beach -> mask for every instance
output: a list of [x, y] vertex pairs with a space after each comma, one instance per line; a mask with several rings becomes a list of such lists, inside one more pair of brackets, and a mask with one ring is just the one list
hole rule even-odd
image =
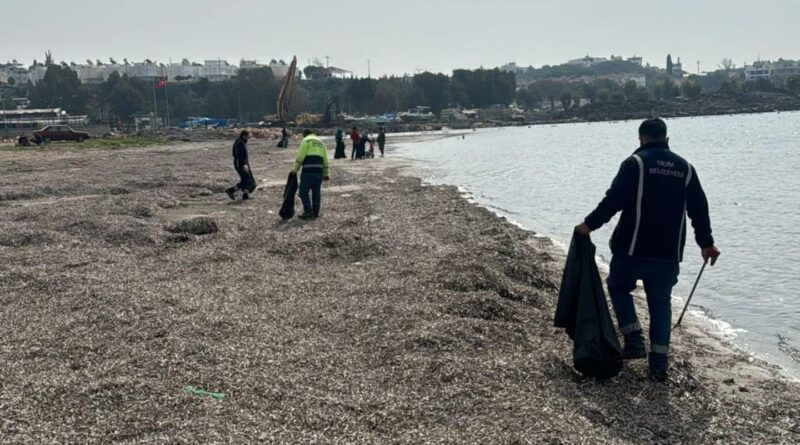
[[[800, 387], [771, 366], [707, 335], [700, 322], [691, 320], [674, 335], [671, 376], [667, 385], [648, 382], [646, 361], [627, 362], [621, 375], [607, 383], [584, 380], [572, 370], [572, 341], [552, 323], [565, 256], [549, 240], [522, 229], [464, 198], [454, 186], [427, 186], [410, 174], [407, 163], [392, 158], [332, 161], [332, 180], [324, 186], [321, 219], [281, 221], [277, 214], [297, 141], [288, 150], [275, 148], [272, 141], [256, 140], [250, 145], [252, 169], [260, 187], [249, 202], [231, 202], [223, 191], [234, 182], [229, 139], [119, 150], [84, 150], [54, 146], [41, 150], [0, 152], [0, 441], [18, 443], [111, 442], [364, 443], [800, 443]], [[216, 398], [184, 390], [189, 386], [224, 395]]]

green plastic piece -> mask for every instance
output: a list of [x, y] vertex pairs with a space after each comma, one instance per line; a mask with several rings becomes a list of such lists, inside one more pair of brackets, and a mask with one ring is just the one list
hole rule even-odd
[[216, 400], [222, 400], [225, 396], [225, 394], [220, 392], [210, 392], [202, 389], [196, 388], [193, 386], [185, 386], [184, 391], [190, 394], [200, 396], [207, 397], [211, 397]]

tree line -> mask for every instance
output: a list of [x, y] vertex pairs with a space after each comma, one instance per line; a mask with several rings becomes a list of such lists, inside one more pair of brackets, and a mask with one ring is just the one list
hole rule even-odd
[[[588, 69], [572, 67], [544, 67], [537, 70], [527, 69], [517, 73], [497, 69], [455, 70], [450, 75], [425, 72], [413, 76], [346, 79], [312, 77], [299, 82], [292, 92], [290, 114], [310, 113], [322, 114], [335, 102], [342, 113], [373, 115], [405, 110], [418, 106], [428, 106], [436, 114], [449, 107], [479, 108], [516, 103], [523, 108], [556, 111], [557, 105], [566, 110], [588, 103], [615, 104], [672, 100], [679, 97], [696, 98], [705, 92], [721, 91], [738, 92], [769, 92], [784, 91], [800, 95], [800, 76], [791, 77], [781, 88], [766, 80], [745, 82], [743, 76], [722, 70], [703, 76], [692, 75], [682, 79], [651, 71], [636, 71], [639, 77], [646, 76], [646, 86], [631, 80], [621, 83], [603, 77], [576, 81], [563, 77], [555, 79], [542, 76]], [[106, 81], [98, 84], [82, 84], [73, 68], [65, 64], [49, 64], [43, 80], [34, 84], [6, 85], [14, 94], [4, 94], [3, 108], [14, 108], [12, 97], [28, 97], [33, 108], [61, 108], [73, 115], [87, 115], [95, 122], [128, 122], [135, 116], [147, 114], [157, 107], [159, 116], [165, 116], [168, 108], [171, 124], [192, 116], [237, 118], [245, 122], [254, 122], [276, 113], [276, 104], [282, 81], [267, 67], [242, 70], [232, 80], [211, 82], [204, 78], [194, 82], [171, 82], [164, 88], [155, 88], [154, 83], [112, 73]], [[592, 69], [620, 75], [633, 65], [626, 62], [614, 62]], [[517, 75], [528, 79], [518, 88]]]
[[[13, 85], [14, 93], [3, 97], [28, 97], [32, 108], [61, 108], [73, 115], [87, 115], [95, 122], [128, 121], [135, 116], [147, 114], [157, 108], [159, 116], [165, 116], [168, 108], [171, 123], [193, 116], [238, 118], [246, 122], [258, 121], [269, 115], [275, 114], [277, 99], [283, 79], [277, 79], [268, 67], [241, 70], [230, 80], [213, 83], [204, 78], [193, 82], [170, 82], [164, 87], [157, 88], [155, 83], [113, 73], [104, 82], [96, 84], [82, 84], [74, 70], [70, 66], [51, 64], [43, 79], [35, 84]], [[302, 80], [294, 86], [289, 114], [311, 113], [322, 114], [334, 102], [338, 102], [340, 111], [355, 114], [379, 114], [406, 110], [418, 106], [429, 106], [435, 114], [450, 106], [467, 107], [486, 107], [497, 104], [508, 105], [515, 99], [516, 81], [514, 74], [496, 69], [456, 70], [450, 75], [425, 72], [414, 76], [342, 79], [332, 78]], [[3, 104], [13, 108], [13, 103]]]

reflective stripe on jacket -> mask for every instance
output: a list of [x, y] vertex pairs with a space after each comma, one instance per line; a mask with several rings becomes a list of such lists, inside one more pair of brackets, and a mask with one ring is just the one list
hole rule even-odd
[[305, 170], [308, 169], [317, 169], [322, 170], [323, 176], [329, 176], [329, 164], [327, 152], [327, 148], [322, 140], [313, 134], [304, 138], [300, 146], [293, 171], [297, 173], [301, 167]]
[[665, 142], [655, 142], [643, 146], [623, 162], [606, 196], [597, 207], [585, 220], [590, 229], [595, 230], [605, 224], [618, 212], [623, 212], [610, 241], [612, 253], [645, 258], [682, 261], [686, 235], [686, 215], [691, 218], [697, 244], [702, 248], [711, 247], [714, 243], [710, 222], [707, 200], [694, 167], [685, 160], [671, 151]]

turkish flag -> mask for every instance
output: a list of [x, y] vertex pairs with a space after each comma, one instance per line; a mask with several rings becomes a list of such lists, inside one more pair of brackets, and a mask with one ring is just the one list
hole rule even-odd
[[167, 84], [167, 81], [165, 80], [158, 80], [155, 85], [156, 90], [157, 89], [161, 89], [166, 88]]

